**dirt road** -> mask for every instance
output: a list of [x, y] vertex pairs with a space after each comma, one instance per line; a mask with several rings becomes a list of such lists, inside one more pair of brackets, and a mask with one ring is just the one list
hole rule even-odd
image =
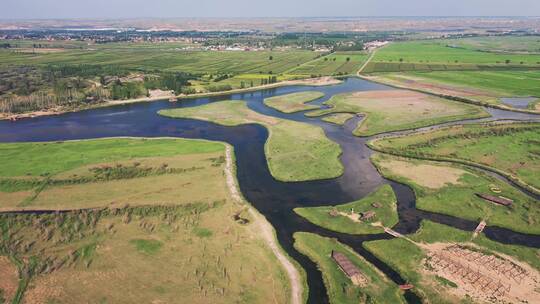
[[[249, 206], [249, 213], [254, 219], [254, 223], [260, 229], [261, 235], [284, 268], [288, 274], [291, 285], [291, 304], [302, 304], [302, 294], [303, 292], [302, 288], [301, 277], [297, 269], [282, 251], [278, 244], [273, 231], [273, 227], [269, 224], [263, 216], [256, 211], [253, 207]], [[226, 182], [232, 197], [235, 201], [240, 202], [245, 201], [239, 192], [234, 175], [234, 165], [232, 159], [232, 149], [228, 144], [226, 147], [226, 166], [225, 170], [226, 178]]]

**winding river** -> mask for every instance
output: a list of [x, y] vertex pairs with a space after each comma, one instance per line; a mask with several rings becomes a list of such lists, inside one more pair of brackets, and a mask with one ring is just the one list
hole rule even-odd
[[[0, 142], [58, 141], [122, 136], [145, 137], [178, 137], [224, 141], [234, 146], [237, 162], [237, 177], [242, 192], [246, 199], [265, 216], [276, 229], [278, 240], [287, 253], [300, 263], [306, 271], [309, 287], [309, 303], [327, 303], [328, 299], [321, 275], [314, 263], [294, 249], [292, 236], [295, 232], [304, 231], [335, 238], [351, 247], [387, 275], [390, 279], [399, 284], [405, 283], [398, 273], [363, 248], [362, 243], [366, 241], [393, 238], [386, 234], [363, 235], [357, 236], [333, 232], [311, 224], [293, 212], [293, 208], [344, 203], [362, 198], [383, 184], [390, 184], [396, 194], [398, 201], [399, 222], [393, 229], [401, 233], [414, 233], [417, 229], [422, 218], [472, 232], [478, 223], [454, 217], [415, 209], [415, 194], [409, 186], [385, 179], [377, 171], [368, 158], [373, 153], [365, 144], [370, 139], [353, 136], [352, 131], [361, 118], [355, 117], [342, 126], [324, 122], [318, 118], [308, 118], [301, 113], [285, 114], [265, 106], [262, 101], [268, 97], [309, 90], [324, 92], [326, 96], [312, 103], [320, 104], [335, 94], [357, 91], [392, 89], [382, 85], [350, 77], [339, 85], [320, 87], [292, 86], [254, 92], [188, 100], [173, 104], [165, 101], [114, 106], [52, 116], [41, 117], [14, 122], [0, 121]], [[158, 110], [179, 107], [192, 107], [216, 101], [231, 99], [245, 100], [251, 109], [263, 114], [321, 126], [328, 137], [339, 144], [343, 152], [341, 160], [345, 168], [344, 175], [334, 179], [288, 183], [277, 181], [270, 174], [264, 152], [264, 145], [268, 135], [267, 129], [259, 125], [251, 124], [234, 127], [225, 127], [212, 123], [188, 119], [174, 119], [162, 117], [156, 114]], [[498, 242], [540, 248], [540, 236], [517, 233], [506, 229], [491, 226], [484, 230], [485, 236]], [[447, 125], [492, 120], [540, 120], [540, 116], [486, 108], [493, 117], [486, 119], [461, 121], [443, 124]], [[413, 292], [407, 292], [405, 296], [409, 303], [416, 303], [421, 301]]]

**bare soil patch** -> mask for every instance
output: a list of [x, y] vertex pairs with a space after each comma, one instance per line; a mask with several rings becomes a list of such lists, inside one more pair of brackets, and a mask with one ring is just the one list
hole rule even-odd
[[428, 252], [428, 257], [423, 264], [426, 268], [424, 272], [433, 273], [454, 283], [458, 286], [448, 290], [461, 297], [468, 295], [479, 302], [498, 303], [540, 303], [540, 297], [540, 275], [537, 270], [508, 256], [487, 254], [472, 245], [462, 245], [443, 243], [436, 243], [432, 244], [419, 244], [422, 248]]
[[428, 164], [413, 164], [407, 161], [391, 160], [390, 161], [382, 162], [381, 166], [397, 175], [405, 177], [424, 187], [432, 189], [438, 189], [443, 187], [448, 184], [460, 184], [459, 180], [461, 176], [467, 172], [463, 170], [446, 166], [439, 166]]

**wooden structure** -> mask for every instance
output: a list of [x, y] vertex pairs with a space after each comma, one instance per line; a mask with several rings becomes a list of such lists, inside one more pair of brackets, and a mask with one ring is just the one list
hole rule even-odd
[[403, 285], [399, 285], [399, 288], [402, 290], [408, 290], [414, 288], [414, 285], [410, 284], [401, 284]]
[[365, 283], [365, 279], [360, 271], [345, 255], [341, 253], [336, 251], [332, 251], [331, 256], [341, 269], [351, 280], [355, 285], [361, 285]]
[[514, 203], [513, 202], [511, 199], [505, 198], [498, 196], [489, 195], [489, 194], [476, 193], [477, 196], [483, 199], [493, 203], [505, 206], [510, 206]]

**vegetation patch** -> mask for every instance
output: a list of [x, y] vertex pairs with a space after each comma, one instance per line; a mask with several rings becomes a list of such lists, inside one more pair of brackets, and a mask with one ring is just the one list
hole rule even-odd
[[339, 125], [344, 125], [346, 121], [347, 121], [352, 118], [355, 117], [355, 114], [349, 113], [333, 113], [335, 114], [330, 114], [323, 117], [322, 120], [328, 122]]
[[[322, 237], [315, 234], [303, 232], [298, 232], [294, 234], [295, 241], [294, 245], [297, 250], [306, 255], [316, 264], [323, 274], [324, 281], [330, 301], [330, 303], [358, 303], [359, 301], [363, 303], [407, 303], [398, 290], [397, 285], [390, 281], [372, 265], [354, 252], [353, 250], [334, 239]], [[367, 281], [365, 286], [355, 286], [332, 258], [331, 255], [332, 251], [337, 251], [345, 255], [360, 271], [362, 275]]]
[[278, 96], [267, 98], [263, 102], [268, 106], [278, 110], [284, 113], [292, 113], [306, 110], [310, 110], [320, 108], [316, 105], [311, 105], [305, 104], [311, 101], [318, 99], [324, 96], [324, 93], [313, 91], [302, 92], [294, 93]]
[[[346, 204], [334, 206], [322, 207], [294, 208], [295, 212], [309, 221], [317, 225], [327, 229], [343, 233], [352, 234], [361, 234], [382, 233], [382, 226], [391, 227], [398, 223], [398, 219], [396, 201], [396, 197], [390, 185], [383, 185], [371, 194], [360, 200]], [[362, 219], [363, 215], [369, 214], [372, 212], [374, 216], [367, 219]]]
[[197, 107], [162, 110], [158, 114], [170, 117], [200, 119], [230, 126], [252, 123], [257, 123], [266, 127], [270, 134], [265, 146], [265, 151], [269, 167], [272, 174], [276, 179], [284, 181], [298, 181], [313, 180], [337, 177], [343, 173], [343, 167], [339, 159], [341, 152], [339, 145], [328, 139], [321, 128], [307, 124], [263, 115], [249, 109], [244, 101], [221, 101]]
[[365, 118], [353, 132], [358, 136], [368, 136], [385, 132], [417, 128], [456, 120], [486, 117], [490, 117], [482, 108], [453, 101], [446, 100], [415, 92], [402, 90], [387, 90], [385, 91], [366, 91], [336, 95], [326, 102], [332, 108], [307, 112], [307, 116], [319, 116], [331, 113], [338, 113], [365, 114]]
[[163, 242], [159, 241], [160, 240], [148, 239], [132, 239], [134, 240], [130, 240], [130, 244], [132, 244], [136, 249], [138, 251], [145, 254], [150, 255], [154, 255], [159, 252], [163, 245]]

